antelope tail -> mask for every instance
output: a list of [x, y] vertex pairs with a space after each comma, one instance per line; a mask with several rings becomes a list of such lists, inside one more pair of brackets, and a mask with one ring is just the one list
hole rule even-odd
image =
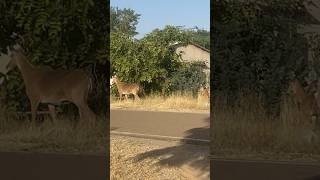
[[89, 78], [88, 91], [89, 92], [91, 92], [93, 88], [93, 81], [92, 77], [87, 77]]
[[140, 85], [140, 89], [142, 90], [140, 90], [143, 95], [144, 96], [145, 96], [145, 92], [143, 86]]
[[90, 76], [87, 76], [88, 80], [89, 80], [86, 91], [84, 98], [85, 98], [85, 101], [87, 101], [88, 97], [91, 92], [93, 88], [93, 84], [92, 79]]

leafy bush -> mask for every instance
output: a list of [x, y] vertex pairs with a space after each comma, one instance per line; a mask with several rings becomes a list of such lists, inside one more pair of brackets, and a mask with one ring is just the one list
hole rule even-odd
[[110, 55], [111, 59], [111, 74], [117, 74], [124, 82], [135, 82], [140, 83], [144, 86], [147, 93], [154, 92], [160, 92], [166, 89], [166, 80], [173, 74], [180, 63], [176, 54], [172, 50], [171, 45], [176, 42], [187, 42], [189, 37], [186, 32], [177, 27], [168, 26], [161, 30], [156, 29], [141, 40], [136, 40], [126, 34], [119, 32], [111, 33]]
[[293, 71], [302, 79], [303, 74], [308, 71], [307, 61], [306, 40], [302, 35], [298, 33], [298, 23], [297, 19], [301, 19], [305, 18], [304, 7], [301, 0], [289, 1], [280, 1], [276, 0], [268, 1], [261, 0], [257, 1], [248, 1], [244, 2], [238, 1], [221, 1], [214, 1], [215, 5], [216, 11], [213, 10], [213, 35], [211, 39], [214, 51], [213, 56], [214, 57], [212, 86], [215, 90], [229, 95], [231, 100], [234, 100], [242, 90], [256, 92], [264, 98], [264, 102], [267, 108], [279, 110], [279, 105], [281, 94], [287, 87], [288, 74]]
[[204, 63], [200, 62], [195, 62], [193, 63], [184, 63], [180, 66], [169, 80], [171, 86], [169, 87], [170, 91], [191, 92], [195, 97], [200, 87], [201, 86], [205, 86], [206, 84], [206, 76], [204, 72], [203, 71], [205, 66]]

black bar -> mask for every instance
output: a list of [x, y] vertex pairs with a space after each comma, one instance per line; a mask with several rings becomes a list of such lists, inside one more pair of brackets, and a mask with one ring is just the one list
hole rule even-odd
[[107, 157], [102, 155], [94, 155], [52, 154], [40, 153], [6, 152], [0, 152], [0, 179], [7, 180], [65, 180], [105, 180], [109, 179], [107, 174], [109, 174], [107, 163]]

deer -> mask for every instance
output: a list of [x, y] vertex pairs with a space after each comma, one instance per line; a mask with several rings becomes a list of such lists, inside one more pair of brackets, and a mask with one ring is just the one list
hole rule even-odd
[[80, 121], [84, 122], [85, 117], [89, 122], [95, 123], [96, 114], [87, 105], [88, 94], [92, 88], [92, 81], [89, 75], [87, 75], [83, 70], [73, 70], [53, 69], [48, 66], [35, 66], [29, 62], [21, 46], [11, 49], [10, 60], [6, 67], [7, 71], [11, 71], [17, 67], [21, 73], [23, 81], [25, 85], [25, 90], [31, 105], [31, 122], [35, 122], [38, 107], [40, 103], [48, 104], [48, 108], [50, 115], [55, 122], [56, 118], [55, 106], [63, 103], [64, 102], [70, 102], [76, 105], [78, 109], [80, 117]]
[[125, 95], [125, 97], [128, 101], [128, 95], [133, 94], [134, 96], [134, 100], [140, 100], [140, 98], [138, 94], [139, 92], [143, 92], [144, 95], [144, 91], [143, 88], [140, 84], [134, 83], [127, 83], [121, 82], [117, 76], [116, 75], [112, 77], [110, 82], [112, 83], [111, 85], [115, 83], [117, 87], [118, 92], [120, 97], [120, 100], [122, 100], [122, 95]]

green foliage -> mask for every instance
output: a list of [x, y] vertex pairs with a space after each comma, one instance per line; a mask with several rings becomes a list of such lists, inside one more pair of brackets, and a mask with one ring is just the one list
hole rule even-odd
[[[93, 74], [96, 80], [104, 78], [105, 71], [105, 67], [107, 63], [108, 31], [109, 26], [107, 22], [108, 2], [88, 0], [72, 1], [64, 1], [56, 0], [52, 1], [34, 0], [35, 1], [25, 0], [20, 1], [12, 0], [1, 4], [0, 8], [2, 12], [0, 17], [1, 25], [0, 34], [4, 36], [4, 41], [0, 41], [0, 46], [3, 53], [6, 49], [6, 46], [13, 45], [17, 40], [23, 46], [31, 62], [37, 65], [41, 64], [50, 66], [54, 68], [74, 69], [79, 68], [84, 69]], [[8, 83], [8, 94], [13, 94], [12, 90], [19, 92], [13, 95], [9, 95], [9, 100], [13, 102], [18, 99], [24, 94], [22, 84], [20, 80], [21, 78], [20, 74], [15, 73], [11, 73], [10, 80]], [[94, 99], [102, 98], [104, 93], [102, 90], [105, 85], [99, 81], [95, 82]], [[10, 37], [13, 32], [19, 34], [24, 40]], [[25, 107], [25, 104], [20, 103], [19, 109]]]
[[161, 29], [156, 29], [154, 30], [150, 33], [146, 35], [145, 36], [142, 40], [143, 41], [148, 41], [152, 42], [161, 47], [164, 47], [169, 48], [173, 43], [180, 42], [186, 44], [191, 40], [191, 34], [187, 31], [181, 27], [177, 26], [173, 26], [167, 25], [164, 29], [160, 30]]
[[147, 92], [154, 91], [163, 91], [164, 89], [168, 89], [166, 81], [168, 77], [171, 77], [179, 64], [177, 55], [173, 51], [171, 45], [176, 42], [188, 42], [188, 37], [186, 32], [177, 27], [167, 26], [162, 30], [156, 29], [141, 40], [134, 40], [129, 36], [120, 32], [111, 33], [110, 53], [111, 63], [111, 74], [117, 74], [124, 82], [137, 82], [143, 84]]
[[207, 48], [205, 49], [210, 49], [210, 32], [205, 30], [196, 28], [197, 29], [193, 30], [190, 31], [191, 35], [191, 41], [201, 46]]
[[171, 86], [170, 88], [175, 91], [186, 92], [192, 92], [193, 95], [196, 96], [200, 86], [205, 86], [206, 84], [206, 76], [204, 72], [203, 71], [205, 66], [203, 62], [195, 62], [193, 63], [185, 63], [180, 65], [180, 66], [173, 75], [170, 79]]
[[[186, 44], [192, 40], [206, 47], [209, 47], [209, 32], [197, 29], [197, 31], [184, 29], [182, 27], [168, 26], [162, 29], [156, 29], [139, 40], [133, 39], [134, 35], [136, 35], [136, 26], [140, 15], [129, 9], [125, 9], [111, 8], [111, 15], [110, 60], [111, 65], [110, 70], [112, 75], [116, 74], [123, 82], [134, 82], [142, 84], [147, 93], [154, 92], [169, 93], [173, 91], [190, 91], [195, 92], [199, 85], [203, 80], [203, 73], [199, 71], [200, 66], [195, 64], [184, 64], [179, 61], [177, 56], [174, 51], [174, 44], [178, 42], [184, 44]], [[114, 95], [115, 91], [115, 86], [110, 90]]]
[[129, 36], [132, 37], [137, 34], [138, 34], [136, 31], [136, 26], [138, 23], [138, 21], [140, 14], [136, 14], [133, 9], [129, 9], [123, 8], [125, 9], [119, 9], [116, 7], [111, 7], [110, 12], [110, 26], [111, 32], [120, 32]]
[[213, 65], [213, 88], [228, 95], [233, 99], [240, 92], [244, 90], [254, 91], [263, 96], [267, 107], [279, 109], [279, 104], [281, 93], [286, 87], [288, 78], [288, 74], [292, 71], [301, 76], [306, 70], [306, 40], [297, 31], [297, 15], [304, 16], [303, 6], [300, 1], [277, 1], [279, 0], [265, 1], [252, 1], [243, 2], [235, 1], [214, 1], [216, 9], [213, 10], [213, 37], [211, 37], [214, 51], [213, 56], [215, 62]]

